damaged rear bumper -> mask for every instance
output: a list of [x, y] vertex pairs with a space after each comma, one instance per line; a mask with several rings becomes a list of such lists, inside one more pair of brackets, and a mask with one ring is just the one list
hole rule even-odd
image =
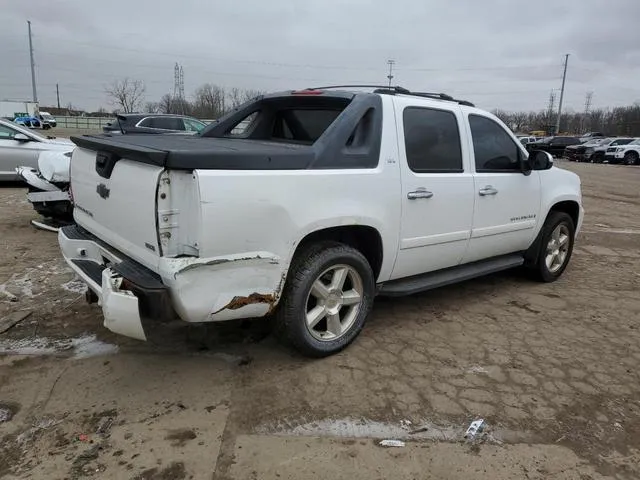
[[60, 229], [58, 239], [65, 261], [96, 295], [104, 316], [104, 326], [115, 333], [146, 341], [153, 332], [156, 323], [172, 320], [176, 316], [172, 309], [168, 290], [159, 277], [138, 263], [111, 248], [89, 233], [74, 224]]
[[284, 284], [285, 275], [279, 258], [267, 252], [256, 252], [205, 259], [194, 257], [170, 258], [158, 257], [158, 265], [153, 271], [128, 257], [77, 225], [71, 225], [59, 229], [59, 243], [66, 262], [97, 296], [103, 311], [105, 327], [117, 333], [144, 340], [148, 338], [158, 324], [179, 318], [188, 322], [213, 322], [266, 316], [276, 307]]

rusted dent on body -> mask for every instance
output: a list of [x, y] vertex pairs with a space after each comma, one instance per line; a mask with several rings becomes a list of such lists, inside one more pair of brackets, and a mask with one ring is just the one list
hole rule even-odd
[[252, 304], [266, 304], [270, 305], [269, 312], [272, 310], [277, 298], [274, 294], [262, 294], [255, 292], [247, 296], [234, 296], [227, 305], [212, 313], [213, 316], [224, 310], [236, 310]]
[[267, 304], [271, 305], [276, 301], [276, 297], [272, 294], [265, 294], [253, 293], [245, 297], [241, 296], [237, 296], [232, 299], [223, 309], [235, 310], [251, 304]]

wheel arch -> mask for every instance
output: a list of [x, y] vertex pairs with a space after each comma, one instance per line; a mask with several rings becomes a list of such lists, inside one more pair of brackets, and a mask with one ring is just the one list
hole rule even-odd
[[380, 274], [384, 257], [382, 237], [379, 231], [374, 227], [366, 225], [347, 225], [341, 226], [327, 227], [310, 232], [297, 244], [292, 257], [293, 260], [303, 251], [313, 244], [325, 241], [334, 241], [348, 245], [360, 251], [365, 257], [369, 263], [373, 271], [375, 280]]
[[580, 225], [580, 205], [577, 200], [562, 200], [556, 202], [550, 207], [544, 220], [541, 225], [535, 240], [534, 242], [525, 253], [524, 257], [526, 264], [531, 264], [538, 256], [542, 245], [541, 240], [544, 227], [550, 215], [551, 215], [555, 212], [562, 212], [568, 214], [573, 221], [576, 232]]

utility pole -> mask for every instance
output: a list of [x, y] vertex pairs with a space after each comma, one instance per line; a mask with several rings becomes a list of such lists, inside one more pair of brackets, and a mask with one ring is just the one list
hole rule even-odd
[[562, 84], [559, 102], [558, 113], [555, 130], [556, 134], [560, 132], [560, 123], [562, 111], [563, 100], [565, 88], [567, 68], [568, 62], [569, 54], [565, 54], [564, 70]]
[[394, 77], [393, 72], [393, 68], [395, 64], [395, 60], [390, 59], [390, 60], [386, 61], [389, 66], [389, 73], [387, 76], [389, 82], [388, 84], [390, 88]]
[[60, 109], [60, 101], [59, 90], [59, 86], [57, 82], [56, 84], [56, 88], [57, 104], [57, 108]]
[[36, 102], [38, 101], [37, 96], [36, 84], [35, 75], [35, 66], [32, 41], [31, 22], [27, 20], [28, 26], [29, 43], [30, 57], [31, 73], [32, 85], [32, 89], [33, 101]]

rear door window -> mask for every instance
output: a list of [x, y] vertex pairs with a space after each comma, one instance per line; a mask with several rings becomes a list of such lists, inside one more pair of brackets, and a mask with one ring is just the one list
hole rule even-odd
[[438, 173], [459, 172], [463, 171], [462, 157], [458, 124], [455, 115], [449, 111], [418, 107], [407, 107], [403, 114], [405, 148], [408, 165], [411, 170], [418, 173]]

